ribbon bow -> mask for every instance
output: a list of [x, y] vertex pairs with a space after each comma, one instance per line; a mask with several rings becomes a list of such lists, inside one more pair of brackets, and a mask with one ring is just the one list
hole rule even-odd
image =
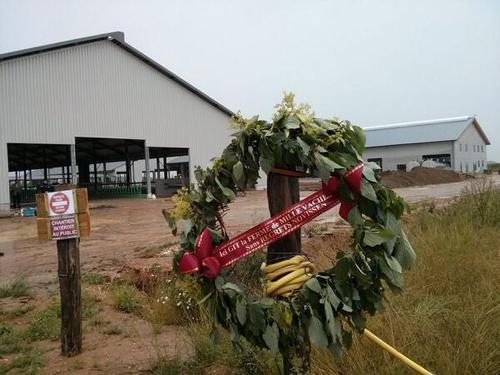
[[183, 254], [179, 261], [179, 271], [182, 273], [188, 273], [199, 272], [208, 278], [215, 278], [220, 272], [222, 268], [218, 259], [212, 255], [214, 249], [210, 232], [208, 228], [205, 228], [198, 237], [195, 243], [195, 249], [193, 253], [187, 253]]
[[[360, 164], [355, 167], [344, 174], [343, 178], [346, 183], [352, 192], [358, 197], [361, 193], [361, 188], [363, 168], [363, 164]], [[333, 176], [329, 178], [326, 184], [323, 184], [323, 193], [339, 197], [339, 190], [340, 182], [338, 176]], [[341, 201], [339, 212], [339, 215], [345, 220], [347, 220], [350, 211], [356, 204], [351, 202]]]

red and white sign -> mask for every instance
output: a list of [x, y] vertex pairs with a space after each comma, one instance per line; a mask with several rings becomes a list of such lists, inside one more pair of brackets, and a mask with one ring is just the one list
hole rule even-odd
[[65, 190], [67, 191], [62, 191], [47, 193], [48, 197], [49, 207], [49, 216], [53, 216], [74, 214], [75, 212], [74, 195], [72, 190]]
[[62, 215], [50, 218], [51, 236], [52, 240], [59, 240], [79, 237], [78, 224], [75, 215], [71, 214], [69, 215]]

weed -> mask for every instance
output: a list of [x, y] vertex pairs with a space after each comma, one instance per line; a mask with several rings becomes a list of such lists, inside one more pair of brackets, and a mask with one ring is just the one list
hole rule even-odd
[[0, 312], [0, 315], [6, 315], [8, 319], [13, 319], [18, 318], [23, 316], [29, 312], [35, 309], [35, 305], [31, 304], [21, 306], [11, 310]]
[[[227, 332], [219, 329], [212, 333], [212, 324], [206, 318], [202, 318], [197, 323], [193, 323], [188, 326], [188, 330], [194, 349], [194, 354], [193, 358], [187, 361], [182, 361], [178, 358], [168, 359], [160, 359], [150, 372], [156, 375], [179, 374], [198, 374], [202, 373], [213, 374], [279, 374], [274, 362], [273, 355], [268, 351], [258, 349], [251, 345], [242, 338], [240, 345], [236, 346], [232, 343]], [[215, 342], [211, 337], [214, 332], [216, 337]]]
[[128, 313], [139, 313], [141, 309], [143, 298], [138, 290], [133, 285], [127, 284], [121, 284], [114, 286], [111, 290], [111, 294], [113, 307], [118, 310]]
[[93, 294], [88, 290], [83, 290], [82, 297], [82, 319], [92, 319], [103, 309], [100, 305], [101, 300]]
[[13, 280], [0, 288], [0, 298], [13, 297], [25, 297], [23, 296], [32, 297], [32, 291], [24, 276], [18, 276]]
[[37, 341], [47, 339], [54, 340], [60, 337], [61, 306], [59, 301], [53, 300], [49, 304], [45, 309], [37, 312], [33, 315], [32, 319], [29, 323], [26, 332], [26, 336], [29, 341]]
[[11, 370], [18, 370], [14, 373], [27, 374], [37, 374], [42, 367], [44, 366], [45, 362], [43, 355], [39, 350], [35, 350], [33, 351], [27, 352], [15, 357], [11, 360], [4, 364], [0, 364], [0, 374], [6, 374], [11, 372]]
[[90, 285], [101, 285], [106, 283], [110, 281], [110, 279], [108, 276], [101, 273], [95, 272], [87, 272], [89, 273], [84, 273], [82, 276], [82, 281]]
[[22, 334], [6, 323], [0, 322], [0, 355], [15, 353], [22, 352], [25, 348], [25, 343], [24, 345]]

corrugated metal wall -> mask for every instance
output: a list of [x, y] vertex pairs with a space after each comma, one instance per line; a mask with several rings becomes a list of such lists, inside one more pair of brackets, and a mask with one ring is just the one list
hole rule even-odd
[[450, 153], [453, 159], [453, 142], [435, 142], [433, 143], [410, 144], [402, 145], [397, 145], [382, 147], [373, 147], [367, 148], [363, 154], [364, 159], [378, 158], [382, 158], [383, 170], [397, 170], [397, 164], [406, 164], [411, 161], [422, 161], [422, 156], [432, 154], [443, 154]]
[[191, 165], [206, 165], [210, 158], [219, 154], [228, 141], [230, 132], [228, 128], [229, 117], [197, 96], [110, 41], [103, 41], [53, 51], [6, 61], [0, 64], [0, 203], [5, 203], [8, 198], [7, 173], [7, 154], [5, 144], [10, 142], [29, 143], [55, 143], [72, 144], [75, 137], [96, 137], [145, 139], [148, 146], [169, 147], [189, 147]]
[[483, 171], [487, 166], [487, 152], [484, 140], [480, 135], [475, 127], [471, 123], [461, 135], [455, 143], [454, 145], [455, 157], [455, 170], [466, 172], [472, 172], [478, 169]]

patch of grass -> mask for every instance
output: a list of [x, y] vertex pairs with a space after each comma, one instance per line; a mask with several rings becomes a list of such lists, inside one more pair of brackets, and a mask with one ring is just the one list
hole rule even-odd
[[82, 276], [82, 281], [90, 285], [101, 285], [106, 283], [110, 281], [110, 279], [108, 276], [98, 272], [87, 272], [89, 273], [84, 273]]
[[[401, 295], [388, 295], [389, 302], [385, 313], [377, 315], [368, 321], [367, 326], [372, 332], [430, 371], [437, 374], [495, 374], [500, 366], [500, 308], [500, 259], [498, 255], [498, 244], [500, 240], [500, 192], [482, 182], [478, 182], [483, 185], [471, 185], [463, 196], [450, 206], [428, 210], [420, 210], [407, 219], [406, 230], [417, 254], [417, 261], [412, 271], [405, 273], [406, 288]], [[342, 360], [336, 363], [328, 352], [315, 350], [312, 358], [313, 374], [333, 373], [352, 374], [398, 374], [411, 372], [402, 363], [390, 356], [377, 346], [362, 336], [356, 336], [351, 350], [345, 352]]]
[[262, 272], [260, 269], [262, 264], [266, 261], [266, 253], [261, 251], [249, 257], [247, 257], [236, 263], [233, 269], [233, 274], [231, 275], [231, 279], [238, 280], [237, 282], [242, 284], [249, 293], [256, 295], [260, 295], [264, 287], [264, 280]]
[[148, 310], [144, 317], [151, 323], [155, 333], [159, 333], [161, 329], [164, 325], [175, 325], [181, 322], [182, 318], [178, 311], [173, 293], [173, 290], [167, 287], [159, 287], [154, 295], [148, 299]]
[[55, 340], [60, 337], [61, 306], [59, 301], [53, 300], [49, 304], [45, 309], [36, 312], [29, 323], [26, 332], [26, 336], [29, 341], [37, 341], [46, 339]]
[[35, 305], [31, 304], [26, 304], [28, 305], [21, 306], [11, 310], [8, 310], [0, 311], [0, 315], [4, 315], [9, 319], [15, 319], [23, 316], [29, 312], [34, 310], [35, 309]]
[[[45, 361], [42, 353], [37, 350], [27, 352], [15, 357], [4, 364], [0, 364], [0, 374], [14, 373], [19, 374], [38, 374], [40, 370], [44, 367]], [[15, 373], [10, 371], [15, 370]]]
[[13, 297], [32, 297], [32, 292], [31, 288], [26, 280], [24, 276], [18, 276], [13, 280], [0, 288], [0, 298]]
[[140, 293], [139, 290], [132, 285], [128, 284], [119, 284], [114, 286], [111, 290], [112, 305], [116, 309], [123, 312], [130, 313], [140, 313], [142, 307], [143, 297]]
[[188, 326], [188, 330], [194, 349], [194, 354], [193, 358], [187, 361], [183, 361], [178, 358], [168, 359], [160, 359], [151, 370], [152, 374], [159, 375], [182, 374], [188, 375], [207, 374], [251, 374], [274, 375], [279, 373], [275, 365], [273, 355], [268, 351], [258, 349], [249, 344], [242, 338], [240, 347], [235, 347], [231, 341], [227, 332], [220, 330], [215, 331], [216, 338], [214, 343], [211, 337], [211, 331], [212, 325], [207, 318], [203, 318], [196, 323], [193, 323]]
[[22, 332], [16, 330], [11, 326], [4, 322], [0, 322], [0, 355], [16, 353], [23, 351], [25, 348], [25, 344], [23, 340]]
[[102, 306], [100, 304], [101, 300], [95, 295], [88, 290], [84, 289], [82, 293], [82, 318], [86, 320], [92, 319], [102, 310]]

